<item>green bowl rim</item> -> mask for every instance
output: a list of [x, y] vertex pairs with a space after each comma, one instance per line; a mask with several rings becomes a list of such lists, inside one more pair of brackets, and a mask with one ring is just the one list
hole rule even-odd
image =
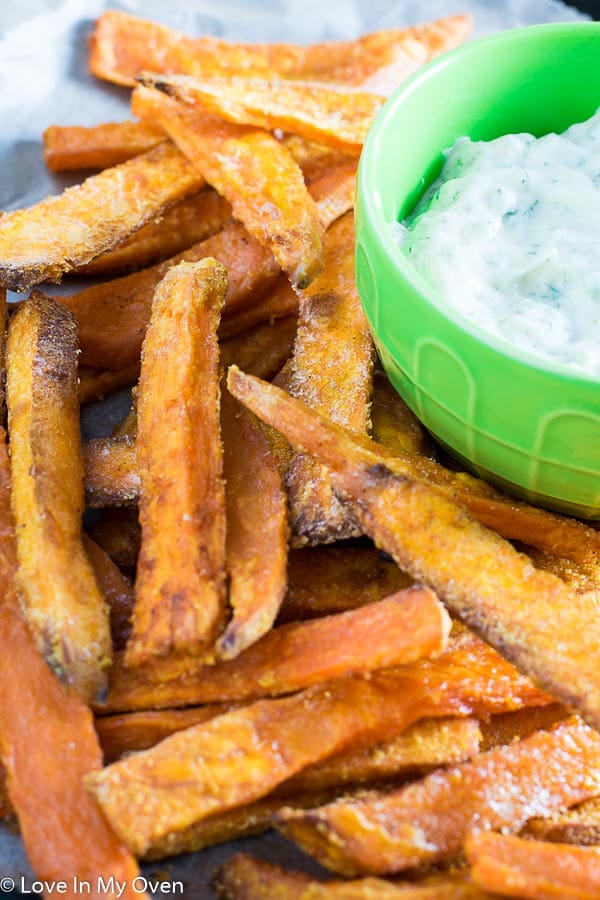
[[372, 157], [376, 154], [378, 143], [385, 139], [385, 129], [406, 97], [418, 89], [423, 82], [436, 77], [457, 59], [478, 53], [481, 46], [492, 47], [509, 42], [528, 40], [540, 33], [552, 33], [556, 35], [577, 32], [589, 37], [593, 32], [600, 38], [600, 22], [582, 22], [550, 23], [506, 30], [474, 41], [447, 52], [424, 66], [400, 85], [385, 102], [369, 130], [360, 158], [357, 181], [357, 203], [360, 207], [364, 221], [370, 223], [365, 227], [374, 231], [388, 262], [398, 269], [404, 278], [427, 302], [450, 322], [497, 354], [509, 358], [531, 370], [545, 371], [583, 389], [600, 385], [599, 376], [574, 371], [566, 364], [547, 360], [514, 346], [509, 342], [487, 333], [460, 312], [448, 307], [439, 292], [431, 287], [402, 253], [393, 236], [392, 224], [384, 218], [381, 204], [375, 199], [382, 195], [376, 184], [385, 174], [380, 175]]

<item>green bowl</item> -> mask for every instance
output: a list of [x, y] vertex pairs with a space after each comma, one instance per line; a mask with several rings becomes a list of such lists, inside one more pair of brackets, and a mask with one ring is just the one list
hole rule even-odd
[[582, 517], [600, 519], [600, 383], [597, 378], [570, 371], [566, 366], [544, 361], [482, 331], [463, 316], [445, 305], [442, 297], [424, 281], [395, 243], [392, 225], [405, 217], [441, 170], [444, 150], [463, 134], [475, 140], [489, 140], [506, 133], [529, 132], [539, 136], [589, 118], [600, 105], [600, 23], [572, 23], [531, 27], [509, 31], [466, 45], [425, 66], [390, 97], [372, 125], [360, 162], [357, 191], [356, 281], [382, 362], [394, 386], [433, 435], [465, 464], [486, 479], [537, 504]]

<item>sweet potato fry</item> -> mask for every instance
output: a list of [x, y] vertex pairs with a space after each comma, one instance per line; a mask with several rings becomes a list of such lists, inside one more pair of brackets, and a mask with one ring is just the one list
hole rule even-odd
[[81, 405], [105, 399], [119, 389], [133, 384], [138, 380], [140, 367], [139, 362], [135, 362], [119, 370], [103, 369], [80, 366], [78, 370], [78, 397]]
[[135, 442], [128, 439], [101, 438], [92, 440], [83, 445], [83, 458], [85, 477], [85, 490], [86, 504], [91, 507], [120, 506], [137, 506], [140, 490], [140, 478], [138, 472]]
[[[297, 321], [296, 316], [287, 316], [271, 323], [266, 322], [220, 343], [220, 362], [225, 371], [233, 362], [242, 368], [267, 380], [275, 376], [292, 353], [296, 333]], [[245, 360], [242, 365], [238, 360]]]
[[60, 281], [63, 274], [113, 248], [160, 213], [168, 204], [202, 187], [203, 179], [182, 154], [170, 143], [166, 142], [127, 162], [90, 177], [80, 185], [65, 190], [61, 195], [50, 197], [27, 209], [8, 213], [0, 219], [0, 283], [16, 291], [22, 291], [44, 280]]
[[306, 140], [295, 134], [289, 134], [282, 137], [283, 142], [303, 171], [307, 184], [325, 174], [331, 169], [341, 164], [349, 162], [355, 164], [356, 160], [339, 151], [315, 142]]
[[[530, 561], [499, 536], [477, 524], [462, 508], [438, 489], [416, 478], [413, 469], [403, 459], [392, 463], [372, 443], [331, 422], [276, 387], [230, 369], [229, 390], [265, 422], [280, 431], [300, 452], [312, 452], [317, 461], [331, 467], [332, 484], [346, 498], [351, 498], [364, 529], [405, 571], [435, 588], [451, 610], [562, 703], [581, 712], [591, 723], [600, 726], [599, 661], [586, 649], [600, 639], [597, 599], [592, 594], [576, 595], [558, 578], [534, 568]], [[586, 622], [587, 642], [579, 640], [580, 622]], [[562, 635], [557, 653], [556, 634]]]
[[218, 874], [217, 879], [221, 897], [225, 900], [486, 900], [490, 895], [470, 882], [467, 876], [459, 874], [433, 876], [420, 882], [393, 882], [378, 878], [367, 878], [349, 881], [317, 881], [305, 873], [285, 870], [276, 865], [239, 853], [228, 860]]
[[[374, 351], [369, 329], [355, 284], [354, 269], [354, 231], [352, 214], [348, 213], [329, 228], [325, 241], [325, 272], [301, 295], [297, 335], [292, 356], [289, 392], [352, 431], [366, 435], [368, 425]], [[286, 466], [285, 480], [289, 498], [291, 527], [297, 543], [319, 544], [362, 534], [361, 530], [348, 508], [334, 495], [328, 471], [312, 459], [292, 452]]]
[[474, 881], [486, 889], [503, 896], [527, 898], [534, 900], [596, 900], [600, 891], [600, 848], [580, 847], [527, 840], [511, 835], [481, 832], [469, 838], [466, 849]]
[[53, 172], [78, 169], [95, 168], [106, 168], [120, 164], [135, 156], [146, 152], [166, 139], [165, 133], [160, 127], [145, 123], [130, 121], [115, 123], [107, 123], [89, 127], [52, 125], [43, 132], [44, 156], [48, 168]]
[[232, 339], [254, 327], [268, 322], [272, 323], [276, 320], [293, 316], [297, 319], [298, 307], [298, 297], [285, 274], [281, 273], [272, 286], [268, 288], [262, 296], [249, 306], [225, 315], [221, 323], [219, 334], [221, 340]]
[[382, 444], [398, 456], [413, 456], [418, 455], [433, 456], [434, 450], [432, 441], [419, 421], [392, 386], [381, 365], [376, 365], [373, 377], [373, 392], [371, 408], [371, 432], [374, 440]]
[[182, 263], [167, 273], [155, 296], [150, 324], [144, 342], [138, 401], [138, 431], [135, 450], [141, 485], [139, 508], [142, 538], [136, 577], [136, 594], [132, 635], [126, 650], [126, 663], [133, 667], [174, 652], [195, 655], [208, 649], [223, 622], [225, 603], [225, 505], [222, 452], [220, 439], [217, 329], [226, 288], [226, 271], [216, 260], [207, 259], [195, 264]]
[[320, 547], [292, 550], [288, 560], [288, 591], [279, 615], [279, 622], [306, 619], [345, 611], [382, 599], [386, 596], [408, 587], [413, 583], [413, 579], [400, 570], [394, 562], [386, 559], [374, 548], [354, 546], [350, 549], [344, 546], [328, 545]]
[[143, 268], [179, 253], [193, 245], [207, 239], [225, 227], [231, 216], [231, 209], [228, 203], [213, 190], [205, 189], [185, 197], [168, 207], [161, 216], [150, 222], [118, 246], [98, 257], [90, 263], [75, 270], [75, 275], [112, 275]]
[[112, 9], [98, 19], [91, 40], [90, 69], [96, 76], [130, 87], [143, 69], [161, 73], [184, 73], [202, 76], [227, 75], [242, 71], [247, 75], [315, 78], [353, 84], [388, 94], [401, 81], [432, 57], [462, 42], [468, 37], [471, 26], [467, 16], [454, 16], [429, 24], [401, 30], [382, 31], [366, 35], [354, 41], [331, 41], [304, 47], [288, 44], [238, 44], [208, 37], [193, 39], [165, 27]]
[[596, 797], [578, 805], [573, 809], [559, 811], [547, 818], [536, 818], [529, 821], [522, 833], [527, 837], [531, 836], [539, 840], [581, 845], [592, 846], [600, 844], [600, 798]]
[[120, 568], [133, 571], [137, 562], [141, 540], [141, 533], [139, 525], [137, 509], [119, 508], [108, 508], [102, 510], [99, 520], [88, 527], [89, 534], [108, 554], [111, 558]]
[[224, 471], [226, 486], [226, 568], [232, 617], [216, 645], [220, 659], [232, 659], [264, 635], [272, 626], [286, 591], [286, 570], [288, 542], [287, 503], [276, 462], [267, 437], [260, 425], [248, 411], [225, 391], [222, 397], [221, 422], [224, 450]]
[[106, 667], [110, 664], [111, 644], [108, 614], [80, 539], [84, 499], [77, 388], [77, 339], [74, 321], [63, 307], [40, 294], [22, 304], [10, 322], [7, 360], [7, 396], [10, 434], [13, 508], [16, 522], [20, 582], [27, 618], [40, 652], [59, 677], [86, 700], [102, 695], [107, 685]]
[[250, 126], [272, 130], [276, 129], [297, 134], [304, 138], [332, 147], [350, 155], [359, 155], [367, 133], [384, 100], [381, 96], [357, 90], [343, 84], [325, 84], [321, 82], [232, 76], [224, 77], [197, 77], [186, 75], [166, 75], [143, 73], [138, 80], [147, 87], [152, 87], [204, 114], [220, 117], [233, 125]]
[[538, 706], [525, 708], [492, 716], [486, 720], [482, 720], [480, 724], [482, 738], [480, 751], [485, 752], [499, 745], [511, 743], [516, 740], [520, 740], [542, 729], [549, 729], [561, 721], [568, 717], [568, 712], [561, 704], [554, 703], [543, 707]]
[[492, 829], [518, 831], [527, 820], [582, 801], [598, 793], [600, 782], [600, 735], [577, 718], [555, 726], [551, 732], [540, 731], [519, 742], [499, 747], [449, 769], [441, 769], [399, 790], [352, 802], [339, 801], [309, 812], [284, 809], [277, 818], [277, 826], [332, 871], [349, 876], [365, 873], [377, 874], [401, 871], [430, 863], [452, 861], [461, 853], [465, 839], [473, 831]]
[[357, 162], [352, 159], [338, 164], [322, 174], [320, 178], [313, 183], [311, 193], [319, 208], [319, 215], [325, 228], [354, 207], [354, 202]]
[[547, 698], [489, 647], [468, 633], [461, 632], [441, 656], [383, 672], [372, 673], [369, 679], [354, 675], [316, 686], [289, 697], [259, 701], [168, 737], [154, 748], [115, 763], [88, 779], [88, 784], [112, 825], [135, 853], [147, 854], [154, 844], [210, 816], [259, 799], [303, 769], [351, 746], [356, 747], [394, 736], [421, 717], [482, 714], [549, 702]]
[[133, 94], [132, 107], [140, 118], [158, 121], [174, 142], [207, 181], [231, 204], [233, 215], [265, 246], [269, 248], [294, 285], [301, 288], [307, 286], [323, 268], [321, 238], [323, 230], [317, 206], [308, 192], [300, 168], [284, 145], [267, 132], [260, 129], [232, 124], [216, 117], [205, 115], [171, 100], [159, 91], [139, 86]]
[[131, 631], [131, 617], [134, 601], [134, 593], [132, 584], [121, 572], [109, 555], [88, 535], [83, 533], [83, 543], [86, 554], [91, 565], [100, 591], [109, 609], [111, 634], [114, 650], [120, 650], [124, 648]]
[[[59, 681], [39, 654], [31, 634], [22, 617], [16, 581], [17, 560], [13, 518], [11, 513], [9, 461], [3, 429], [0, 444], [0, 581], [2, 592], [0, 607], [0, 639], [3, 649], [0, 658], [0, 757], [6, 771], [8, 797], [16, 814], [29, 861], [37, 877], [50, 880], [79, 878], [90, 879], [95, 885], [99, 875], [127, 882], [127, 900], [136, 895], [130, 886], [137, 873], [137, 864], [116, 837], [83, 787], [83, 775], [101, 766], [102, 759], [89, 710], [78, 697], [63, 690]], [[39, 738], [41, 722], [43, 726], [43, 741]]]
[[351, 673], [367, 672], [413, 660], [442, 649], [446, 641], [449, 620], [434, 594], [425, 588], [413, 587], [369, 606], [309, 622], [287, 624], [271, 631], [233, 660], [214, 665], [200, 665], [176, 678], [170, 677], [171, 669], [162, 670], [158, 661], [150, 669], [130, 673], [117, 663], [111, 673], [111, 690], [106, 710], [119, 711], [137, 709], [174, 707], [196, 704], [239, 700], [284, 694]]

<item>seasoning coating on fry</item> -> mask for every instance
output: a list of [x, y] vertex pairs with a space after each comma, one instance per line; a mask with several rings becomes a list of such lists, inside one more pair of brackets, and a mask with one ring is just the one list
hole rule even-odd
[[42, 655], [63, 681], [88, 701], [102, 694], [107, 684], [106, 670], [111, 658], [111, 642], [107, 610], [82, 545], [81, 524], [84, 502], [77, 388], [77, 339], [75, 325], [69, 313], [51, 298], [36, 293], [20, 306], [10, 323], [7, 359], [7, 394], [11, 451], [12, 501], [17, 530], [19, 578], [28, 621]]
[[133, 632], [126, 651], [127, 665], [136, 666], [170, 653], [196, 654], [209, 650], [218, 629], [222, 626], [225, 606], [224, 562], [225, 558], [225, 505], [219, 420], [219, 401], [217, 329], [226, 289], [226, 270], [215, 260], [207, 259], [195, 264], [181, 263], [166, 275], [155, 296], [150, 324], [144, 342], [138, 401], [138, 431], [135, 451], [141, 486], [139, 511], [142, 537], [136, 580], [136, 600], [133, 617]]
[[90, 127], [78, 126], [50, 126], [43, 132], [44, 158], [49, 169], [54, 172], [74, 169], [105, 168], [120, 164], [137, 155], [146, 152], [166, 139], [164, 131], [158, 127], [145, 123], [126, 121], [115, 123], [106, 123]]
[[29, 209], [8, 213], [0, 219], [0, 284], [16, 291], [22, 291], [44, 280], [60, 281], [63, 274], [111, 249], [158, 214], [170, 203], [202, 186], [203, 180], [197, 171], [175, 147], [165, 142], [134, 159], [90, 177], [80, 185], [66, 189], [61, 195], [49, 197]]

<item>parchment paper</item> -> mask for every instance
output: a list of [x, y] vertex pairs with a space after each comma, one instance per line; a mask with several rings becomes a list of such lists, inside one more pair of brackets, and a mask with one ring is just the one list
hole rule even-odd
[[[122, 9], [195, 35], [208, 34], [247, 41], [295, 41], [301, 43], [337, 38], [352, 38], [363, 32], [388, 27], [400, 27], [458, 12], [470, 12], [475, 19], [475, 36], [521, 25], [588, 18], [556, 0], [424, 0], [267, 0], [122, 0], [110, 3], [103, 0], [0, 0], [0, 209], [8, 210], [29, 205], [79, 179], [48, 174], [42, 159], [41, 132], [50, 124], [90, 124], [127, 118], [129, 92], [97, 81], [87, 72], [87, 38], [94, 18], [107, 8]], [[145, 875], [167, 872], [174, 881], [171, 895], [197, 900], [214, 896], [208, 884], [214, 870], [235, 850], [244, 849], [281, 864], [317, 872], [319, 868], [277, 834], [256, 837], [144, 868]], [[30, 885], [32, 878], [19, 838], [0, 824], [0, 896], [10, 896], [10, 883]], [[109, 433], [130, 400], [124, 391], [109, 407], [93, 405], [86, 410], [83, 425], [86, 435]], [[39, 740], [44, 742], [44, 725], [39, 723]], [[72, 281], [58, 290], [73, 291]]]

